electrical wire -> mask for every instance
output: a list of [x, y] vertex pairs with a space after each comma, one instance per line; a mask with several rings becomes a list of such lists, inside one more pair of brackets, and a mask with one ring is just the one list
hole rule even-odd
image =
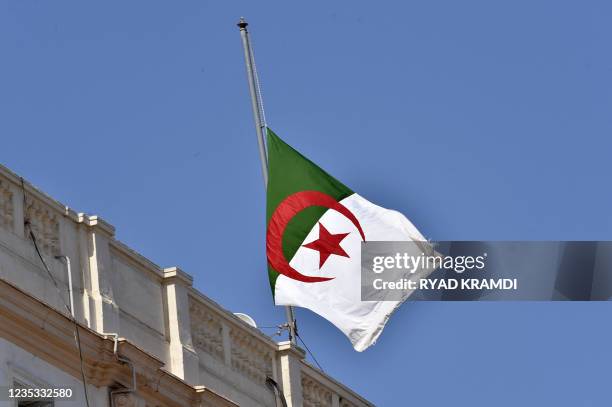
[[[306, 344], [302, 337], [298, 334], [296, 329], [296, 333], [295, 335], [300, 341], [304, 346], [306, 350], [310, 355], [317, 366], [323, 373], [325, 371], [324, 370], [312, 352]], [[286, 329], [289, 327], [286, 325], [280, 324], [282, 325], [271, 326], [273, 325], [267, 326], [259, 326], [256, 328], [263, 329], [279, 329], [279, 333], [281, 329]]]
[[296, 332], [296, 336], [304, 346], [319, 369], [320, 370], [323, 372], [325, 372], [324, 370], [314, 355], [304, 341], [300, 335]]
[[266, 384], [272, 391], [276, 400], [276, 398], [280, 399], [282, 406], [283, 407], [287, 407], [287, 403], [284, 394], [276, 381], [271, 378], [272, 377], [267, 376], [266, 379]]
[[64, 306], [68, 312], [70, 318], [74, 324], [74, 336], [78, 351], [80, 362], [80, 370], [82, 379], [86, 405], [88, 407], [90, 406], [87, 389], [86, 378], [84, 368], [84, 364], [78, 322], [75, 316], [72, 315], [72, 311], [62, 295], [60, 288], [55, 278], [51, 272], [38, 246], [37, 240], [26, 213], [26, 194], [24, 182], [24, 178], [20, 178], [24, 204], [23, 208], [24, 212], [24, 225], [29, 232], [28, 234], [32, 241], [36, 252], [45, 270], [53, 283]]

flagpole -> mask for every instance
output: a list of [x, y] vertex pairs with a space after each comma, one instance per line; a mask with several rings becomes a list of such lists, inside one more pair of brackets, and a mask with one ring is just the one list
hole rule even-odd
[[[237, 24], [239, 28], [243, 46], [245, 62], [252, 107], [257, 135], [260, 158], [265, 189], [267, 189], [268, 181], [268, 164], [265, 140], [266, 126], [265, 118], [259, 84], [255, 67], [253, 52], [250, 43], [249, 34], [247, 28], [248, 24], [242, 16], [240, 20]], [[296, 324], [293, 307], [285, 306], [287, 323], [289, 330], [289, 338], [292, 343], [296, 345]]]

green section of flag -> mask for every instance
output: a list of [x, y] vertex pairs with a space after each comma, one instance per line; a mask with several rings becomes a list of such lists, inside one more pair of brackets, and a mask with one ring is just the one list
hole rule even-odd
[[[268, 129], [267, 138], [269, 177], [267, 191], [267, 224], [277, 207], [285, 198], [297, 192], [304, 191], [318, 191], [329, 195], [339, 201], [353, 194], [353, 191], [337, 180], [283, 141], [275, 133]], [[286, 258], [290, 262], [308, 234], [327, 210], [323, 207], [309, 207], [296, 215], [289, 223], [283, 236], [283, 251]], [[270, 282], [273, 292], [278, 273], [268, 266]]]

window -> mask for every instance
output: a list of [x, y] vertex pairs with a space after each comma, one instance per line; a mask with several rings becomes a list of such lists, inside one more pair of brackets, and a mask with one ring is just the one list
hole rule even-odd
[[[54, 407], [54, 402], [51, 400], [16, 400], [15, 407]], [[18, 380], [14, 380], [13, 385], [13, 389], [26, 389], [32, 387], [25, 384]]]
[[17, 407], [53, 407], [54, 405], [53, 401], [19, 401], [17, 405]]

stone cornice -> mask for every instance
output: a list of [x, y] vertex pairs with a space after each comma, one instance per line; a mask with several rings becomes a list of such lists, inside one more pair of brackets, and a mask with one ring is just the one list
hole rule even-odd
[[78, 221], [92, 228], [96, 228], [96, 230], [99, 230], [105, 233], [110, 237], [113, 237], [115, 234], [115, 227], [100, 217], [96, 215], [89, 215], [82, 213], [78, 213]]
[[[74, 339], [74, 324], [71, 319], [4, 280], [0, 280], [0, 336], [81, 381], [80, 362]], [[137, 380], [137, 395], [153, 405], [172, 407], [189, 406], [236, 407], [234, 403], [202, 386], [194, 387], [187, 384], [175, 376], [162, 369], [164, 363], [125, 340], [118, 340], [118, 354], [132, 362], [136, 370]], [[131, 369], [128, 365], [119, 361], [114, 353], [114, 339], [99, 334], [84, 326], [78, 325], [87, 383], [97, 387], [119, 385], [129, 388], [132, 383]]]
[[[56, 200], [40, 190], [24, 179], [23, 183], [23, 187], [28, 194], [43, 202], [58, 212], [76, 222], [79, 222], [79, 215], [73, 210], [67, 206]], [[0, 174], [11, 182], [17, 189], [21, 189], [21, 177], [10, 170], [6, 167], [0, 164]]]
[[181, 269], [177, 267], [172, 267], [163, 269], [164, 279], [164, 284], [171, 283], [175, 280], [177, 280], [187, 286], [191, 287], [193, 284], [193, 277]]
[[133, 263], [136, 267], [145, 271], [151, 273], [161, 280], [164, 276], [162, 268], [150, 260], [120, 241], [112, 238], [109, 242], [110, 248], [128, 262]]
[[294, 354], [292, 355], [299, 359], [304, 359], [305, 357], [305, 351], [297, 346], [293, 344], [289, 341], [285, 341], [283, 342], [279, 342], [278, 345], [278, 352], [281, 354]]
[[302, 372], [311, 377], [345, 399], [357, 405], [374, 406], [373, 404], [343, 384], [337, 381], [318, 369], [312, 366], [304, 360], [302, 360]]
[[258, 329], [251, 326], [235, 315], [231, 312], [226, 310], [214, 301], [196, 289], [191, 286], [190, 295], [193, 300], [203, 303], [210, 310], [224, 319], [225, 322], [238, 327], [238, 328], [246, 331], [264, 343], [272, 349], [277, 350], [278, 344]]

